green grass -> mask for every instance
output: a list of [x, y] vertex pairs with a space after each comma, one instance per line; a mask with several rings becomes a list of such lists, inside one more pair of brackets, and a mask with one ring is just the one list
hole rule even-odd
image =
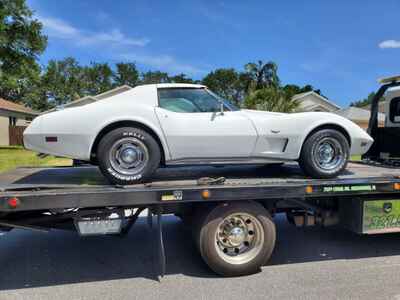
[[352, 155], [351, 158], [351, 160], [356, 161], [360, 161], [361, 159], [361, 155]]
[[42, 167], [57, 166], [71, 166], [72, 164], [71, 159], [54, 157], [55, 156], [49, 156], [42, 159], [37, 157], [37, 153], [30, 151], [26, 150], [21, 147], [9, 146], [11, 147], [0, 147], [0, 173], [15, 169], [15, 168], [20, 167], [26, 166], [33, 167], [37, 167], [44, 166]]

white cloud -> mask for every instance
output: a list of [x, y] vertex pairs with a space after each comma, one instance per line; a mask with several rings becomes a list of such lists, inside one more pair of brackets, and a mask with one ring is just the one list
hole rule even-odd
[[386, 41], [382, 41], [379, 45], [379, 46], [381, 49], [392, 48], [400, 48], [400, 40], [384, 40]]
[[184, 73], [190, 75], [195, 75], [204, 73], [206, 71], [188, 64], [182, 63], [172, 56], [163, 54], [155, 55], [141, 54], [133, 53], [131, 47], [144, 47], [151, 41], [146, 38], [133, 38], [125, 36], [117, 27], [108, 31], [100, 31], [94, 32], [77, 28], [61, 19], [49, 17], [38, 17], [44, 27], [45, 32], [50, 38], [67, 40], [71, 42], [74, 46], [83, 47], [97, 48], [102, 46], [106, 50], [112, 46], [112, 51], [107, 54], [115, 59], [134, 61], [147, 66], [174, 73]]
[[190, 75], [195, 75], [205, 73], [206, 71], [191, 65], [179, 62], [173, 57], [169, 55], [143, 55], [131, 53], [126, 54], [121, 54], [120, 57], [121, 59], [135, 61], [139, 63], [153, 67], [165, 71], [176, 73], [184, 73]]
[[118, 45], [139, 46], [143, 47], [149, 43], [149, 39], [144, 38], [138, 39], [131, 38], [127, 37], [118, 29], [114, 29], [109, 32], [101, 32], [90, 35], [85, 36], [81, 36], [80, 40], [81, 44], [87, 44], [108, 43], [112, 43]]
[[57, 36], [61, 38], [73, 37], [74, 36], [79, 35], [79, 34], [78, 30], [65, 22], [59, 19], [52, 18], [48, 18], [40, 17], [40, 20], [44, 27], [44, 29], [48, 31], [47, 33], [52, 36]]
[[70, 40], [74, 42], [79, 45], [111, 44], [115, 46], [138, 46], [142, 47], [147, 45], [150, 41], [150, 40], [146, 38], [133, 38], [125, 36], [120, 30], [116, 28], [106, 32], [97, 32], [87, 31], [81, 30], [75, 27], [60, 19], [47, 17], [39, 17], [39, 19], [42, 23], [45, 31], [47, 35], [53, 38], [58, 38], [63, 39]]

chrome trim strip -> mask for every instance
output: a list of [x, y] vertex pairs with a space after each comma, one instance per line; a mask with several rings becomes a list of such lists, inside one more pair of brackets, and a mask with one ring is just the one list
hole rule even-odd
[[166, 165], [191, 165], [189, 164], [198, 165], [211, 165], [232, 164], [259, 164], [278, 163], [288, 161], [293, 161], [291, 160], [279, 159], [259, 157], [230, 157], [227, 158], [183, 158], [174, 160], [166, 161]]

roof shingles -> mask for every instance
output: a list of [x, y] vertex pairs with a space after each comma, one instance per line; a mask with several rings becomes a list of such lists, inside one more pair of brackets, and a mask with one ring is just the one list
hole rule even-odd
[[32, 115], [38, 115], [39, 113], [25, 106], [0, 98], [0, 110], [5, 110], [9, 111], [22, 113]]

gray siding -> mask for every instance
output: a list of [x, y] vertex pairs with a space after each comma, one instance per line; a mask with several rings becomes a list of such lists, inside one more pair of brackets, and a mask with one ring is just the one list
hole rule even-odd
[[0, 114], [0, 146], [8, 146], [9, 144], [9, 131], [8, 129], [9, 125], [9, 121], [8, 117], [1, 115], [1, 111]]
[[8, 146], [9, 144], [9, 117], [14, 117], [18, 120], [16, 120], [16, 125], [19, 126], [28, 126], [30, 122], [25, 119], [28, 118], [33, 118], [33, 116], [27, 114], [15, 112], [8, 111], [0, 109], [0, 146]]

